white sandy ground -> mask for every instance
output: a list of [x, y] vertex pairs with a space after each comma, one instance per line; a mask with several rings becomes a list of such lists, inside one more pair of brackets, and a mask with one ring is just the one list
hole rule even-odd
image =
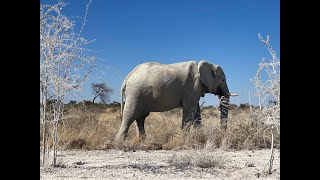
[[[275, 150], [274, 160], [272, 174], [267, 176], [262, 175], [262, 170], [268, 161], [270, 154], [270, 149], [257, 150], [227, 151], [218, 149], [213, 151], [181, 150], [177, 151], [171, 150], [130, 151], [126, 152], [118, 150], [92, 150], [88, 151], [82, 150], [59, 151], [58, 162], [66, 167], [53, 168], [47, 167], [40, 167], [41, 179], [65, 179], [69, 180], [78, 179], [150, 179], [154, 180], [185, 179], [268, 179], [280, 179], [280, 154], [279, 150]], [[211, 154], [217, 157], [221, 158], [222, 167], [204, 168], [188, 166], [183, 168], [179, 168], [169, 164], [168, 161], [174, 154], [178, 156], [185, 154], [200, 153]]]

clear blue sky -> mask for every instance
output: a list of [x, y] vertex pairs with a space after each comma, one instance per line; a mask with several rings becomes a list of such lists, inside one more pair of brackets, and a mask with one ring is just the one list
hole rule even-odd
[[[232, 98], [231, 102], [236, 104], [248, 102], [248, 91], [254, 91], [250, 78], [254, 77], [259, 63], [263, 57], [270, 58], [267, 49], [259, 40], [257, 34], [261, 32], [262, 36], [270, 35], [270, 43], [280, 57], [280, 0], [274, 0], [147, 0], [93, 0], [89, 8], [86, 26], [83, 35], [88, 39], [96, 39], [89, 47], [96, 51], [98, 69], [94, 72], [84, 88], [84, 92], [79, 94], [75, 97], [68, 96], [68, 100], [89, 100], [93, 97], [91, 93], [89, 83], [94, 82], [101, 82], [101, 78], [115, 91], [111, 97], [111, 101], [120, 101], [120, 89], [123, 79], [135, 66], [144, 62], [153, 61], [164, 63], [173, 63], [193, 60], [197, 61], [204, 60], [220, 65], [225, 71], [229, 88], [232, 93], [240, 93], [239, 97]], [[68, 0], [68, 5], [62, 12], [73, 18], [84, 17], [87, 0]], [[217, 97], [207, 94], [201, 101], [206, 100], [205, 105], [217, 105]], [[51, 4], [57, 1], [47, 0], [41, 2]]]

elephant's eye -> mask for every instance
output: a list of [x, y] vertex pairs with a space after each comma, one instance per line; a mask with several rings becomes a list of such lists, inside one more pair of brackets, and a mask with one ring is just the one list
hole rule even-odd
[[225, 82], [225, 79], [223, 79], [222, 82]]

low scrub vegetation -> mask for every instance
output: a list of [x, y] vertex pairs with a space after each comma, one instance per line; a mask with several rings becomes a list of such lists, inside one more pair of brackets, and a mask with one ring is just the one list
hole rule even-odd
[[[226, 150], [231, 149], [237, 150], [246, 149], [270, 148], [271, 142], [271, 137], [266, 131], [268, 126], [260, 122], [259, 116], [253, 116], [248, 108], [232, 108], [229, 113], [228, 127], [226, 131], [220, 130], [220, 111], [213, 107], [206, 107], [201, 109], [202, 119], [202, 126], [199, 128], [190, 127], [190, 131], [184, 131], [180, 129], [181, 125], [181, 109], [175, 109], [167, 112], [157, 113], [151, 113], [145, 120], [146, 137], [145, 141], [140, 141], [137, 137], [137, 128], [134, 122], [130, 127], [128, 137], [121, 150], [153, 150], [164, 149], [168, 150], [191, 149], [199, 149], [204, 148], [209, 149], [221, 148]], [[115, 105], [89, 104], [66, 105], [64, 120], [59, 123], [59, 146], [63, 149], [108, 149], [115, 148], [114, 139], [121, 122], [120, 107]], [[280, 148], [280, 132], [276, 131], [274, 139], [274, 147]], [[49, 146], [53, 146], [49, 139]]]

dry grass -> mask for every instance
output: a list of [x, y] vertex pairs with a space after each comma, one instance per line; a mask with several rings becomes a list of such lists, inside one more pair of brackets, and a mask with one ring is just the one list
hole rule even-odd
[[[228, 127], [226, 131], [220, 130], [219, 111], [214, 108], [204, 108], [202, 111], [202, 128], [195, 128], [191, 127], [189, 131], [183, 131], [180, 129], [181, 125], [181, 109], [175, 109], [171, 111], [160, 113], [150, 113], [145, 122], [146, 138], [143, 142], [136, 138], [137, 132], [137, 128], [134, 122], [130, 127], [128, 137], [124, 144], [121, 148], [125, 150], [150, 150], [165, 149], [169, 150], [188, 149], [203, 149], [211, 150], [216, 148], [231, 149], [250, 149], [269, 148], [271, 139], [269, 132], [264, 132], [267, 127], [261, 123], [259, 123], [259, 119], [255, 119], [249, 118], [249, 109], [230, 109], [229, 114]], [[64, 149], [108, 149], [115, 148], [114, 139], [121, 122], [119, 107], [109, 107], [101, 105], [80, 105], [76, 106], [66, 106], [65, 120], [60, 124], [59, 131], [59, 137], [60, 147]], [[280, 148], [280, 132], [276, 132], [275, 137], [275, 147]]]
[[167, 162], [169, 163], [169, 164], [181, 169], [185, 168], [189, 166], [204, 168], [224, 168], [225, 161], [224, 160], [224, 159], [218, 156], [209, 155], [205, 152], [199, 151], [195, 151], [190, 153], [181, 155], [174, 154], [171, 158], [169, 158]]

